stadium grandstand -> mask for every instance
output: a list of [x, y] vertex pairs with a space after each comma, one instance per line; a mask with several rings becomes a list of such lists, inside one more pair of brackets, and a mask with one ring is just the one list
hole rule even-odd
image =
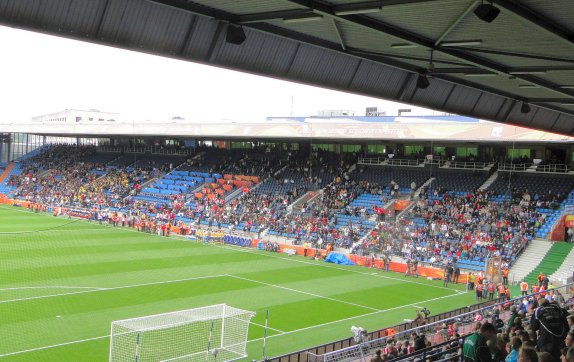
[[[446, 115], [441, 117], [384, 117], [364, 118], [326, 117], [267, 119], [262, 126], [271, 128], [292, 123], [369, 127], [393, 124], [401, 135], [414, 125], [430, 129], [449, 123], [449, 131], [472, 127], [473, 140], [466, 139], [468, 133], [452, 134], [448, 142], [427, 139], [437, 134], [411, 134], [410, 139], [390, 138], [376, 142], [369, 139], [324, 139], [319, 142], [274, 139], [246, 140], [177, 137], [164, 138], [141, 136], [95, 135], [8, 133], [2, 144], [3, 169], [0, 188], [5, 203], [63, 218], [81, 218], [94, 223], [127, 228], [150, 234], [215, 241], [223, 244], [329, 260], [332, 255], [341, 256], [351, 263], [406, 275], [459, 283], [466, 289], [486, 272], [494, 259], [499, 272], [485, 277], [484, 292], [497, 281], [517, 291], [523, 279], [537, 286], [540, 271], [556, 286], [571, 282], [572, 227], [569, 223], [574, 205], [574, 189], [572, 140], [543, 132], [513, 127], [514, 141], [478, 139], [478, 135], [508, 126], [485, 121]], [[427, 337], [456, 355], [458, 347], [453, 344], [455, 332], [437, 340], [432, 334]], [[388, 349], [389, 336], [369, 335], [369, 340], [379, 340], [376, 349]], [[395, 351], [385, 352], [388, 358], [416, 353], [401, 345]], [[451, 317], [441, 316], [446, 320], [435, 328], [457, 328]], [[482, 296], [473, 299], [486, 315], [492, 313], [492, 308], [483, 306]], [[405, 343], [411, 336], [399, 335], [396, 343]], [[86, 118], [98, 118], [96, 111], [85, 111]], [[404, 324], [400, 328], [411, 333], [415, 325]], [[508, 304], [502, 304], [498, 310], [508, 313]], [[317, 349], [304, 352], [318, 354]]]
[[574, 8], [568, 0], [496, 0], [492, 1], [414, 0], [349, 1], [339, 0], [183, 0], [0, 0], [0, 24], [8, 26], [397, 101], [438, 110], [428, 115], [411, 115], [408, 107], [391, 116], [370, 106], [363, 114], [352, 110], [322, 110], [315, 116], [285, 116], [237, 122], [172, 119], [139, 121], [110, 111], [70, 109], [36, 116], [25, 122], [0, 122], [0, 359], [19, 361], [190, 361], [353, 362], [357, 361], [574, 362], [574, 110], [572, 42], [574, 35]]

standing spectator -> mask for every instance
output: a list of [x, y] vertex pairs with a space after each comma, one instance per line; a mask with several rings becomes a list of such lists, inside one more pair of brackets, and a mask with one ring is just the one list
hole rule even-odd
[[521, 283], [520, 282], [521, 296], [525, 296], [528, 295], [528, 283], [523, 279]]
[[476, 301], [482, 302], [483, 296], [483, 284], [481, 280], [476, 286], [475, 288], [476, 290]]
[[502, 271], [503, 281], [503, 285], [508, 285], [508, 278], [509, 270], [506, 266]]
[[475, 286], [475, 275], [471, 272], [469, 272], [467, 280], [468, 280], [468, 290], [473, 290]]
[[444, 287], [448, 287], [448, 284], [450, 280], [451, 276], [449, 272], [449, 267], [447, 266], [444, 271], [444, 276], [443, 285]]
[[457, 264], [457, 266], [455, 266], [453, 276], [453, 283], [458, 283], [458, 281], [460, 274], [460, 269]]
[[552, 354], [557, 361], [560, 356], [560, 348], [568, 332], [568, 327], [566, 315], [566, 311], [556, 304], [550, 302], [544, 298], [539, 298], [539, 306], [534, 312], [530, 321], [530, 326], [533, 331], [538, 331], [538, 336], [536, 348], [540, 352], [548, 352]]
[[539, 274], [537, 278], [540, 288], [542, 285], [542, 284], [544, 276], [542, 272], [539, 272]]
[[488, 300], [490, 301], [494, 300], [495, 285], [494, 284], [492, 281], [489, 281], [487, 288], [488, 294]]
[[496, 329], [490, 322], [486, 322], [481, 326], [479, 331], [474, 333], [465, 339], [463, 346], [463, 354], [465, 362], [491, 362], [492, 358], [491, 353], [486, 342], [496, 336]]

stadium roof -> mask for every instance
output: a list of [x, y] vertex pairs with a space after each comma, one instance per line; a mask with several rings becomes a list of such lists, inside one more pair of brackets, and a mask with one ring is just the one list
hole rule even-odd
[[[0, 24], [193, 61], [428, 107], [456, 113], [570, 135], [574, 135], [574, 7], [571, 0], [493, 0], [494, 10], [488, 1], [483, 3], [484, 17], [501, 12], [490, 24], [473, 14], [482, 1], [473, 0], [137, 0], [0, 0]], [[425, 89], [423, 75], [431, 82]], [[241, 25], [245, 36], [244, 40], [237, 25]]]

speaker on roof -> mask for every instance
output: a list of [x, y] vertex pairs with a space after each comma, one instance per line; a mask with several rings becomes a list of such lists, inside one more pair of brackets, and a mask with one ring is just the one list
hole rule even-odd
[[485, 4], [483, 3], [477, 7], [474, 11], [475, 15], [480, 19], [488, 23], [489, 23], [496, 19], [500, 12], [500, 9], [491, 4]]
[[232, 44], [236, 45], [240, 45], [246, 40], [246, 36], [244, 31], [242, 27], [230, 24], [229, 24], [227, 28], [226, 37], [226, 42]]

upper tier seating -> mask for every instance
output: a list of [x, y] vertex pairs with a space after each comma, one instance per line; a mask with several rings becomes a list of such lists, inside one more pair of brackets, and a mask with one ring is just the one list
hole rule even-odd
[[522, 193], [528, 191], [532, 196], [533, 200], [541, 199], [544, 201], [550, 201], [554, 200], [558, 202], [562, 201], [574, 187], [574, 177], [566, 175], [532, 174], [526, 173], [516, 173], [501, 172], [496, 180], [488, 187], [488, 191], [507, 196], [499, 201], [507, 201], [511, 198], [521, 197]]
[[440, 189], [441, 193], [449, 191], [455, 192], [456, 196], [463, 196], [467, 193], [473, 193], [484, 183], [489, 176], [487, 172], [481, 171], [464, 171], [442, 170], [433, 170], [432, 175], [435, 179], [429, 184], [429, 189]]
[[[351, 175], [354, 180], [361, 181], [366, 181], [376, 183], [382, 185], [388, 185], [393, 181], [398, 184], [400, 193], [404, 195], [411, 193], [411, 183], [414, 182], [416, 187], [420, 187], [430, 176], [430, 171], [423, 168], [417, 169], [401, 167], [361, 167]], [[388, 186], [386, 186], [384, 190], [389, 191]]]

